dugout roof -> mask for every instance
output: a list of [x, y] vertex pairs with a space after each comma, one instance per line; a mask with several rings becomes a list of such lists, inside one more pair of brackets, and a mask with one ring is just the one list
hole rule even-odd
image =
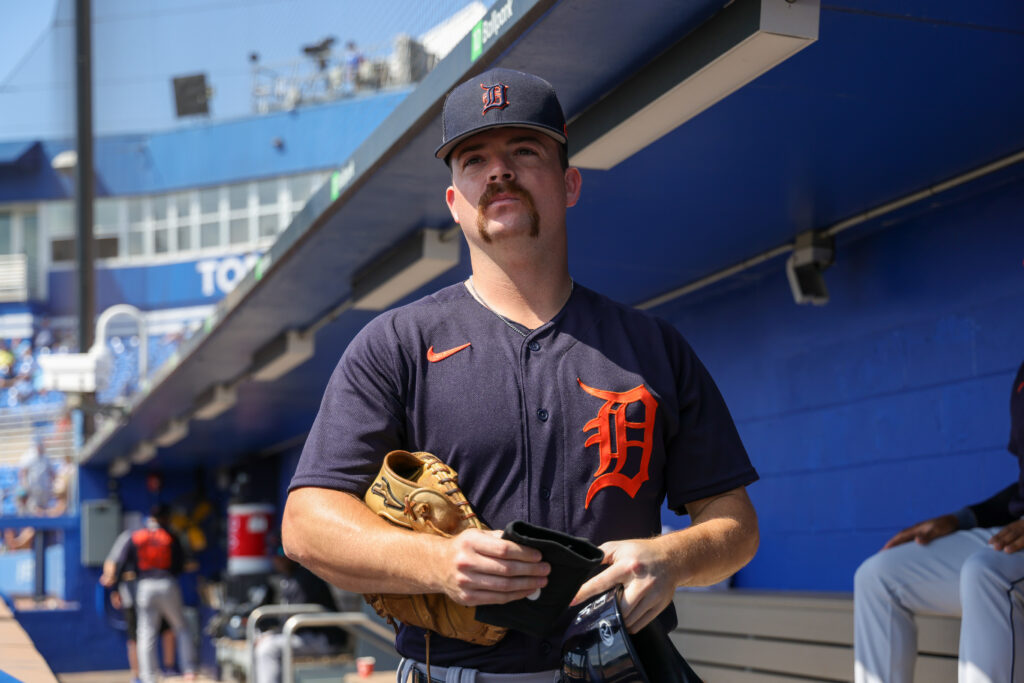
[[[585, 170], [581, 202], [569, 212], [570, 265], [573, 278], [621, 301], [637, 304], [792, 242], [798, 233], [830, 226], [1024, 150], [1024, 88], [1024, 6], [1017, 2], [962, 3], [951, 0], [836, 0], [819, 5], [817, 41], [610, 170]], [[204, 329], [186, 342], [119, 422], [92, 437], [83, 450], [83, 464], [104, 466], [131, 455], [140, 442], [163, 434], [169, 419], [187, 422], [188, 436], [157, 451], [155, 463], [166, 468], [225, 465], [301, 443], [314, 417], [328, 377], [349, 340], [376, 312], [346, 310], [316, 333], [314, 357], [276, 380], [238, 382], [238, 404], [212, 420], [194, 420], [196, 399], [215, 385], [242, 377], [258, 351], [290, 329], [306, 327], [349, 297], [352, 277], [371, 260], [417, 230], [452, 226], [442, 198], [449, 172], [432, 154], [440, 138], [439, 113], [447, 90], [491, 65], [531, 71], [554, 83], [566, 111], [571, 141], [590, 113], [628, 110], [637, 93], [628, 86], [648, 81], [659, 56], [697, 39], [694, 29], [742, 4], [694, 0], [498, 0], [488, 17], [495, 32], [475, 56], [472, 35], [438, 65], [348, 159], [339, 159], [337, 180], [319, 191], [251, 274], [220, 304]], [[1011, 164], [922, 202], [950, 202], [1024, 175], [1020, 164]], [[898, 221], [921, 206], [917, 201], [843, 233], [836, 247], [840, 259], [844, 242]], [[465, 250], [460, 264], [403, 301], [464, 278], [469, 272]], [[779, 263], [763, 285], [788, 288]], [[740, 274], [715, 286], [722, 287], [750, 275]], [[691, 296], [714, 296], [713, 288]], [[12, 159], [24, 150], [7, 150]]]

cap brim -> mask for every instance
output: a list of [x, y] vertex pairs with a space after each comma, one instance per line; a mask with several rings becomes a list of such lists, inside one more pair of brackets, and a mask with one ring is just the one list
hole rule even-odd
[[567, 138], [563, 133], [552, 128], [531, 123], [509, 122], [501, 122], [493, 124], [481, 126], [470, 131], [464, 133], [441, 145], [435, 152], [435, 157], [443, 160], [447, 158], [454, 148], [463, 141], [479, 133], [490, 129], [507, 127], [532, 129], [545, 134], [562, 144], [567, 144]]

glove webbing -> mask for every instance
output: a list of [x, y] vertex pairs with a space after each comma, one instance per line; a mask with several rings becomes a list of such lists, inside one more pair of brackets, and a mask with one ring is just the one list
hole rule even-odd
[[[431, 454], [421, 453], [420, 456], [430, 474], [436, 479], [437, 483], [443, 486], [443, 491], [451, 503], [455, 504], [461, 516], [468, 521], [474, 520], [477, 516], [470, 506], [469, 502], [458, 487], [457, 478], [452, 469]], [[451, 534], [439, 528], [428, 519], [424, 519], [423, 515], [416, 514], [414, 507], [414, 501], [417, 495], [422, 492], [436, 493], [433, 489], [425, 488], [420, 488], [407, 495], [404, 500], [404, 513], [411, 518], [423, 520], [423, 524], [428, 527], [435, 533], [444, 537], [451, 537]]]

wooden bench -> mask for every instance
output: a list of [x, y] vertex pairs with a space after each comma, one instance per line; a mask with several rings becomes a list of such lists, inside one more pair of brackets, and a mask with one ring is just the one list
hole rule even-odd
[[[853, 681], [854, 672], [852, 595], [848, 593], [771, 592], [736, 589], [724, 591], [679, 591], [675, 600], [680, 625], [671, 637], [681, 652], [707, 683], [777, 683], [797, 681]], [[956, 680], [959, 619], [941, 616], [918, 617], [918, 655], [915, 673], [915, 683], [931, 683]]]

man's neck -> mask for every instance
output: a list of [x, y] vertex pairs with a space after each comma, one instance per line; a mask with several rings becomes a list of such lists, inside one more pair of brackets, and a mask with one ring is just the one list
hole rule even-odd
[[530, 329], [535, 329], [552, 319], [562, 308], [568, 300], [572, 285], [566, 266], [541, 272], [533, 268], [525, 268], [512, 271], [495, 267], [493, 263], [479, 265], [473, 262], [472, 288], [486, 306], [496, 313]]

